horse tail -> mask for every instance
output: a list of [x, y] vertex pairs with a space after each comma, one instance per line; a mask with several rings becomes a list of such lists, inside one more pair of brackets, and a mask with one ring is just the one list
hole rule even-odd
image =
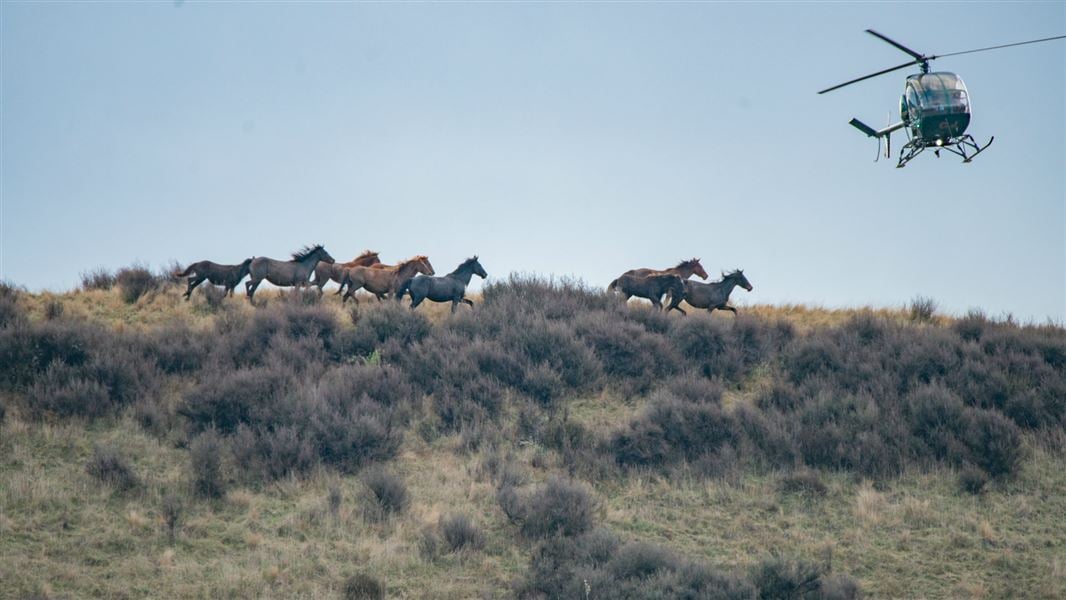
[[607, 290], [609, 292], [614, 291], [618, 284], [619, 279], [615, 279], [608, 285]]
[[184, 277], [189, 275], [194, 272], [195, 263], [187, 267], [183, 272], [179, 272], [175, 271], [173, 274], [173, 277]]

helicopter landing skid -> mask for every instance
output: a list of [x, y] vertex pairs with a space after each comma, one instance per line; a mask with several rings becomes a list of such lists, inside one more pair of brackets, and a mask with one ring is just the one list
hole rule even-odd
[[964, 163], [969, 163], [979, 154], [989, 147], [994, 140], [994, 136], [983, 146], [978, 145], [972, 136], [968, 134], [951, 140], [946, 144], [939, 146], [932, 145], [916, 140], [911, 140], [901, 148], [899, 161], [896, 168], [901, 168], [927, 148], [933, 148], [936, 156], [940, 157], [940, 151], [945, 150], [962, 157]]

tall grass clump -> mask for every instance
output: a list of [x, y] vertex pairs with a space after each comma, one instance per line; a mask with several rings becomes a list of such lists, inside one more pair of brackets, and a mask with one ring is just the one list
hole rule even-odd
[[105, 483], [119, 491], [128, 491], [140, 486], [140, 480], [134, 471], [127, 458], [114, 448], [108, 446], [96, 445], [85, 467], [88, 474], [100, 481]]
[[81, 285], [81, 289], [85, 291], [91, 291], [96, 290], [107, 291], [113, 288], [116, 283], [116, 278], [115, 274], [105, 268], [101, 267], [96, 269], [82, 273], [80, 277]]

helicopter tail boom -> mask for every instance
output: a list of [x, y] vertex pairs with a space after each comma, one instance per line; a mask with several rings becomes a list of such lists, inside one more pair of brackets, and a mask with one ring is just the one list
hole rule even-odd
[[881, 137], [886, 137], [892, 132], [904, 127], [904, 123], [901, 121], [879, 130], [876, 130], [862, 122], [856, 118], [852, 118], [849, 122], [852, 126], [858, 129], [870, 137], [880, 138]]

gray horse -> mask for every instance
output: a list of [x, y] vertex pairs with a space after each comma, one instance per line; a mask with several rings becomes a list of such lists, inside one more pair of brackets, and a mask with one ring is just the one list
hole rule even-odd
[[193, 263], [182, 272], [173, 273], [175, 277], [188, 277], [186, 291], [183, 295], [185, 299], [189, 301], [192, 291], [205, 280], [215, 285], [224, 286], [226, 294], [232, 296], [235, 288], [245, 276], [249, 274], [250, 265], [255, 257], [251, 257], [236, 265], [224, 265], [205, 260]]
[[460, 302], [473, 306], [473, 302], [465, 297], [465, 291], [474, 273], [483, 279], [487, 277], [487, 273], [478, 261], [477, 255], [462, 262], [453, 272], [441, 277], [435, 277], [420, 275], [402, 282], [395, 295], [398, 302], [405, 293], [410, 293], [412, 310], [427, 298], [435, 302], [452, 302], [451, 310], [453, 314]]
[[688, 281], [684, 281], [684, 291], [682, 296], [671, 295], [667, 312], [675, 308], [685, 314], [685, 312], [678, 306], [682, 299], [695, 308], [707, 309], [710, 313], [715, 309], [732, 311], [736, 315], [738, 311], [727, 303], [731, 293], [736, 286], [744, 287], [748, 292], [752, 291], [753, 287], [744, 275], [742, 270], [738, 269], [728, 274], [723, 274], [721, 282], [703, 283]]
[[615, 290], [621, 293], [627, 302], [633, 296], [649, 299], [655, 308], [661, 310], [663, 306], [661, 300], [664, 294], [668, 294], [679, 297], [684, 295], [685, 283], [679, 275], [667, 273], [654, 273], [646, 276], [624, 274], [612, 282], [608, 289], [610, 291]]
[[310, 276], [319, 261], [330, 263], [336, 262], [321, 245], [314, 245], [293, 253], [291, 261], [281, 261], [264, 257], [259, 257], [252, 260], [250, 266], [250, 279], [246, 284], [247, 297], [251, 300], [257, 287], [265, 279], [275, 285], [302, 287], [308, 285]]

